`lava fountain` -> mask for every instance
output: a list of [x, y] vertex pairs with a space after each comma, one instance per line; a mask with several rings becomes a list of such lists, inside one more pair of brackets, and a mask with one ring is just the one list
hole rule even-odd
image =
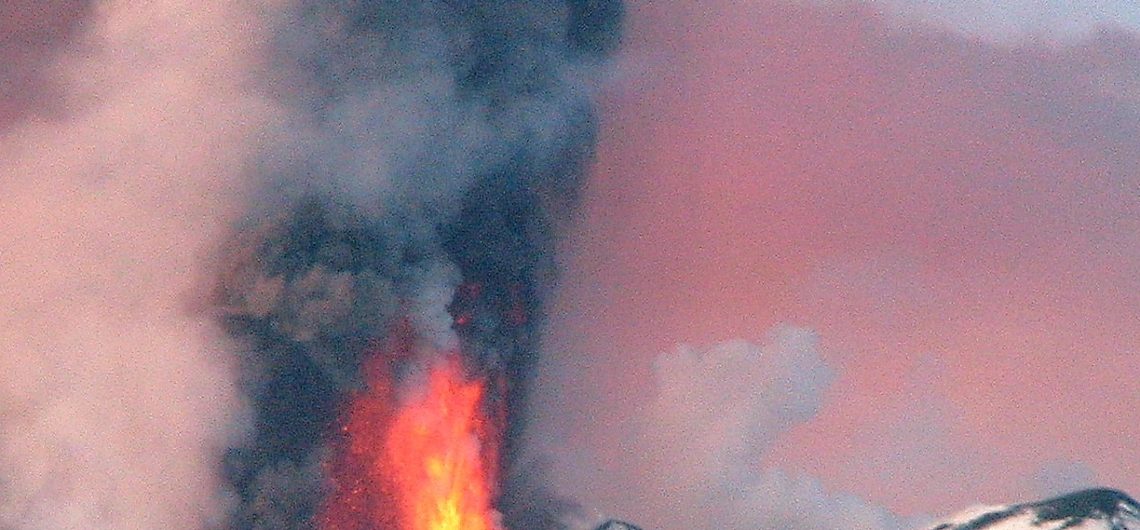
[[394, 528], [402, 530], [502, 530], [493, 502], [497, 493], [498, 443], [502, 428], [492, 415], [486, 414], [486, 381], [467, 376], [460, 355], [447, 352], [427, 362], [426, 383], [412, 388], [406, 396], [400, 396], [391, 370], [395, 355], [374, 355], [366, 371], [369, 385], [350, 400], [341, 431], [344, 440], [331, 470], [337, 487], [324, 509], [321, 527], [327, 530]]
[[396, 499], [402, 528], [406, 530], [500, 530], [492, 507], [495, 461], [494, 428], [482, 411], [484, 386], [481, 382], [464, 380], [458, 358], [449, 356], [431, 368], [425, 394], [400, 407], [387, 430], [385, 456], [393, 472]]

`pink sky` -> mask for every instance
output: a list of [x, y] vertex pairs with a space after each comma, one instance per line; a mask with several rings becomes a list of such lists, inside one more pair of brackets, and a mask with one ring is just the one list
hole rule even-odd
[[633, 2], [621, 87], [607, 96], [599, 160], [587, 194], [584, 215], [566, 247], [567, 274], [550, 324], [551, 370], [566, 396], [540, 406], [559, 421], [589, 425], [600, 446], [621, 443], [605, 436], [631, 412], [628, 403], [652, 391], [650, 360], [682, 343], [706, 345], [733, 338], [759, 339], [780, 322], [818, 331], [823, 354], [838, 373], [817, 415], [785, 433], [758, 464], [815, 476], [829, 489], [851, 492], [901, 513], [944, 513], [978, 501], [1003, 502], [1043, 495], [1042, 471], [1059, 467], [1088, 473], [1099, 483], [1140, 493], [1140, 342], [1140, 40], [1133, 34], [1109, 30], [1072, 43], [997, 45], [967, 40], [950, 29], [908, 26], [863, 7], [814, 8], [805, 3], [718, 1], [703, 4]]

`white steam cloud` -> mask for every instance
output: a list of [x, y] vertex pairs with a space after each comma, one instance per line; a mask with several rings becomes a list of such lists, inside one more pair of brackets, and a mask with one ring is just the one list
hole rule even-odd
[[677, 351], [659, 356], [655, 362], [656, 394], [639, 408], [621, 447], [591, 447], [587, 452], [557, 452], [558, 465], [577, 470], [595, 469], [591, 458], [603, 458], [619, 468], [599, 476], [580, 471], [560, 486], [595, 504], [599, 509], [656, 530], [709, 530], [721, 528], [883, 530], [903, 527], [899, 521], [884, 509], [855, 497], [829, 493], [814, 478], [789, 475], [762, 462], [764, 453], [784, 431], [814, 416], [833, 374], [819, 354], [815, 333], [793, 327], [778, 327], [763, 344], [745, 341], [730, 341], [702, 349], [682, 345]]
[[59, 84], [62, 111], [45, 120], [32, 116], [5, 129], [0, 148], [0, 356], [0, 529], [195, 529], [221, 524], [224, 508], [216, 470], [224, 447], [240, 434], [240, 405], [221, 335], [187, 295], [200, 283], [208, 243], [230, 220], [230, 209], [244, 193], [237, 176], [251, 135], [272, 112], [242, 89], [246, 62], [261, 39], [242, 3], [209, 1], [100, 2], [67, 52], [45, 67]]

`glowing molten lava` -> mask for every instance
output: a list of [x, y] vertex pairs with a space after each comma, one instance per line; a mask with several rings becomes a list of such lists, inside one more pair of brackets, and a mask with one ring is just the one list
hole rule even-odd
[[492, 506], [495, 493], [497, 458], [497, 431], [483, 410], [484, 382], [465, 379], [459, 359], [450, 356], [431, 367], [425, 387], [413, 390], [401, 404], [391, 391], [390, 375], [386, 369], [371, 369], [369, 391], [353, 399], [344, 430], [347, 445], [331, 467], [338, 486], [321, 514], [321, 526], [326, 530], [397, 528], [401, 530], [502, 530]]
[[457, 362], [451, 360], [432, 369], [425, 395], [414, 402], [405, 404], [396, 415], [388, 432], [387, 457], [391, 464], [404, 530], [494, 530], [498, 528], [492, 509], [493, 481], [489, 471], [494, 464], [488, 456], [488, 431], [481, 410], [484, 389], [480, 383], [464, 381]]

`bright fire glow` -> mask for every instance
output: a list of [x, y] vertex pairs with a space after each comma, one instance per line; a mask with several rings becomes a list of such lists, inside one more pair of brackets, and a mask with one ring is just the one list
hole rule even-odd
[[398, 403], [391, 388], [391, 377], [387, 369], [369, 369], [369, 389], [352, 400], [344, 430], [347, 444], [332, 463], [330, 471], [338, 486], [321, 513], [321, 527], [325, 530], [396, 528], [403, 530], [502, 530], [492, 505], [495, 494], [497, 459], [497, 429], [484, 413], [484, 382], [465, 378], [459, 359], [450, 356], [431, 367], [426, 385]]
[[487, 421], [481, 411], [484, 388], [480, 382], [464, 381], [458, 362], [453, 359], [432, 368], [425, 395], [411, 403], [405, 404], [397, 413], [388, 432], [387, 457], [391, 465], [404, 530], [496, 530], [498, 526], [492, 508], [493, 482], [490, 470], [494, 468]]

